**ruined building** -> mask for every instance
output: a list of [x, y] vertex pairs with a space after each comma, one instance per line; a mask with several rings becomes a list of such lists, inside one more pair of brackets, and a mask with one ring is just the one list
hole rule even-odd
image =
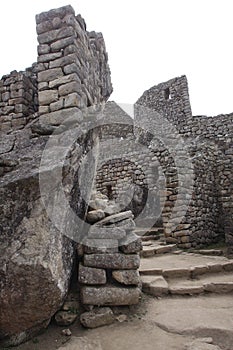
[[[52, 317], [62, 306], [69, 289], [71, 279], [79, 266], [79, 280], [83, 305], [128, 305], [138, 303], [140, 294], [140, 282], [138, 276], [140, 241], [132, 235], [132, 210], [136, 225], [146, 230], [153, 226], [162, 227], [167, 243], [175, 243], [181, 248], [195, 248], [222, 241], [226, 242], [230, 254], [233, 248], [233, 207], [232, 196], [233, 114], [214, 117], [192, 116], [186, 76], [179, 77], [149, 89], [139, 99], [134, 107], [135, 117], [131, 118], [115, 102], [107, 102], [112, 92], [112, 88], [108, 58], [102, 34], [87, 31], [85, 22], [80, 15], [76, 15], [71, 5], [36, 15], [38, 41], [38, 61], [23, 72], [14, 71], [2, 77], [0, 84], [0, 285], [0, 342], [12, 345], [20, 343], [48, 325]], [[107, 225], [101, 232], [106, 239], [110, 228], [115, 235], [110, 247], [83, 247], [82, 243], [87, 234], [86, 218], [94, 192], [108, 197], [109, 203], [117, 202], [113, 209], [103, 208], [106, 218], [100, 217]], [[99, 238], [96, 228], [92, 229], [92, 238]], [[118, 214], [127, 226], [117, 226], [119, 218]], [[92, 275], [92, 283], [84, 282]], [[132, 282], [125, 283], [126, 276]]]

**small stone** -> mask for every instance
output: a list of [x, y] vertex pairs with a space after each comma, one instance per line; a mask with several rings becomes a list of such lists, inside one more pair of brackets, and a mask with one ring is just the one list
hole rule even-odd
[[132, 270], [117, 270], [112, 272], [112, 277], [118, 282], [125, 285], [139, 285], [140, 281], [140, 276], [138, 271]]
[[62, 335], [67, 336], [71, 336], [72, 335], [72, 331], [71, 333], [70, 329], [63, 329], [61, 333]]
[[108, 239], [93, 239], [87, 238], [89, 239], [84, 239], [82, 243], [83, 243], [83, 247], [85, 255], [86, 254], [97, 254], [116, 253], [119, 251], [118, 248], [118, 240]]
[[101, 220], [105, 217], [105, 214], [103, 210], [102, 209], [98, 209], [98, 210], [89, 211], [87, 215], [87, 221], [90, 223], [94, 223]]
[[130, 233], [123, 239], [119, 242], [120, 249], [123, 253], [127, 254], [140, 252], [142, 249], [142, 242], [140, 237], [133, 233]]
[[75, 322], [75, 319], [76, 321], [78, 315], [77, 314], [65, 311], [58, 311], [55, 316], [55, 320], [58, 325], [61, 326], [68, 326]]
[[78, 277], [80, 283], [92, 285], [105, 284], [107, 281], [106, 275], [106, 271], [102, 269], [92, 268], [94, 267], [89, 267], [83, 266], [80, 262], [79, 266], [79, 270]]
[[127, 319], [127, 315], [122, 314], [122, 315], [117, 316], [116, 319], [117, 321], [121, 323], [126, 321]]
[[114, 322], [115, 320], [115, 318], [113, 313], [111, 309], [107, 307], [103, 308], [99, 308], [92, 310], [93, 311], [83, 313], [80, 318], [80, 321], [83, 326], [87, 328], [96, 328], [102, 326], [108, 325]]

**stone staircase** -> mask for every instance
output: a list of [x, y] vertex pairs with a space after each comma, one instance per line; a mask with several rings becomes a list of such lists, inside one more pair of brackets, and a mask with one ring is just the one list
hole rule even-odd
[[192, 253], [184, 252], [177, 248], [176, 244], [166, 244], [162, 228], [152, 228], [145, 232], [145, 229], [140, 228], [136, 228], [134, 232], [138, 235], [143, 234], [141, 236], [143, 247], [141, 254], [140, 274], [142, 283], [142, 290], [146, 293], [158, 297], [176, 295], [197, 295], [207, 293], [228, 293], [233, 292], [233, 261], [223, 256], [220, 256], [220, 251], [207, 250], [196, 253]]
[[142, 283], [142, 290], [146, 293], [159, 297], [169, 295], [195, 295], [205, 293], [226, 293], [233, 292], [233, 261], [223, 257], [211, 256], [213, 257], [190, 253], [186, 253], [177, 251], [176, 254], [170, 253], [141, 259], [140, 272]]

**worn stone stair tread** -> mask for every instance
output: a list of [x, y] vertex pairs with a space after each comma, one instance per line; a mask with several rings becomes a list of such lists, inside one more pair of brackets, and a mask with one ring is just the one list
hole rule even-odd
[[157, 275], [159, 271], [170, 269], [190, 269], [190, 271], [200, 268], [201, 271], [204, 268], [204, 274], [208, 271], [214, 273], [215, 268], [221, 267], [222, 271], [233, 271], [233, 259], [228, 259], [224, 257], [198, 255], [200, 254], [187, 253], [175, 254], [169, 253], [167, 254], [155, 255], [151, 257], [141, 259], [140, 268], [140, 274], [153, 274], [153, 270]]
[[200, 277], [199, 279], [178, 279], [176, 278], [172, 279], [168, 279], [169, 290], [170, 294], [185, 295], [199, 294], [204, 292], [223, 293], [233, 292], [233, 274], [228, 273], [226, 274], [222, 274], [208, 275], [204, 277]]
[[156, 296], [160, 296], [166, 294], [168, 294], [168, 284], [166, 280], [161, 276], [143, 276], [141, 277], [142, 283], [142, 291], [151, 295]]

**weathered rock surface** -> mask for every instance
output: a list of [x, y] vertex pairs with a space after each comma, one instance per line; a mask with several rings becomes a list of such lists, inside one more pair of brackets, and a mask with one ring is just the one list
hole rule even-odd
[[124, 238], [126, 235], [126, 233], [124, 229], [123, 228], [119, 228], [111, 227], [112, 228], [106, 227], [101, 227], [94, 225], [92, 225], [88, 233], [88, 237], [94, 239], [92, 238], [101, 239], [113, 239], [118, 240]]
[[125, 269], [129, 270], [138, 268], [140, 264], [140, 260], [139, 255], [135, 254], [125, 255], [121, 253], [116, 253], [114, 254], [99, 254], [85, 255], [84, 258], [84, 265], [87, 266], [100, 268], [113, 269]]
[[75, 319], [76, 321], [78, 315], [74, 313], [67, 311], [60, 311], [56, 313], [55, 318], [56, 323], [60, 326], [68, 326], [75, 322]]
[[85, 239], [82, 241], [83, 245], [84, 253], [88, 254], [103, 253], [114, 253], [118, 252], [118, 244], [119, 246], [118, 240], [114, 239], [92, 239], [88, 238], [90, 239]]
[[103, 210], [99, 209], [97, 210], [89, 211], [87, 215], [87, 220], [88, 222], [93, 224], [94, 223], [99, 221], [105, 217], [105, 214]]
[[140, 289], [131, 287], [130, 288], [122, 287], [118, 287], [111, 285], [107, 286], [96, 287], [86, 286], [82, 287], [81, 292], [81, 297], [83, 304], [92, 305], [99, 305], [103, 306], [112, 305], [118, 306], [125, 305], [131, 305], [138, 304], [140, 295]]
[[87, 328], [96, 328], [101, 326], [108, 325], [114, 322], [115, 320], [115, 318], [113, 313], [111, 309], [107, 307], [103, 308], [99, 308], [95, 309], [92, 311], [83, 313], [80, 318], [80, 321], [83, 326]]
[[100, 269], [89, 267], [83, 266], [80, 262], [79, 267], [78, 278], [79, 282], [85, 284], [94, 285], [105, 284], [107, 281], [106, 272], [104, 269]]
[[142, 249], [142, 242], [140, 237], [133, 233], [129, 233], [125, 238], [119, 241], [120, 250], [125, 254], [136, 253], [140, 252]]
[[115, 224], [120, 222], [124, 220], [131, 219], [135, 218], [134, 217], [131, 211], [126, 211], [124, 212], [118, 213], [107, 217], [97, 223], [96, 225], [101, 226], [109, 225], [111, 224]]
[[140, 276], [138, 271], [132, 270], [117, 270], [112, 272], [112, 277], [118, 282], [125, 285], [139, 285], [140, 281]]
[[91, 340], [86, 337], [72, 337], [70, 341], [63, 346], [58, 349], [59, 350], [99, 350], [103, 350], [101, 344], [98, 340]]

